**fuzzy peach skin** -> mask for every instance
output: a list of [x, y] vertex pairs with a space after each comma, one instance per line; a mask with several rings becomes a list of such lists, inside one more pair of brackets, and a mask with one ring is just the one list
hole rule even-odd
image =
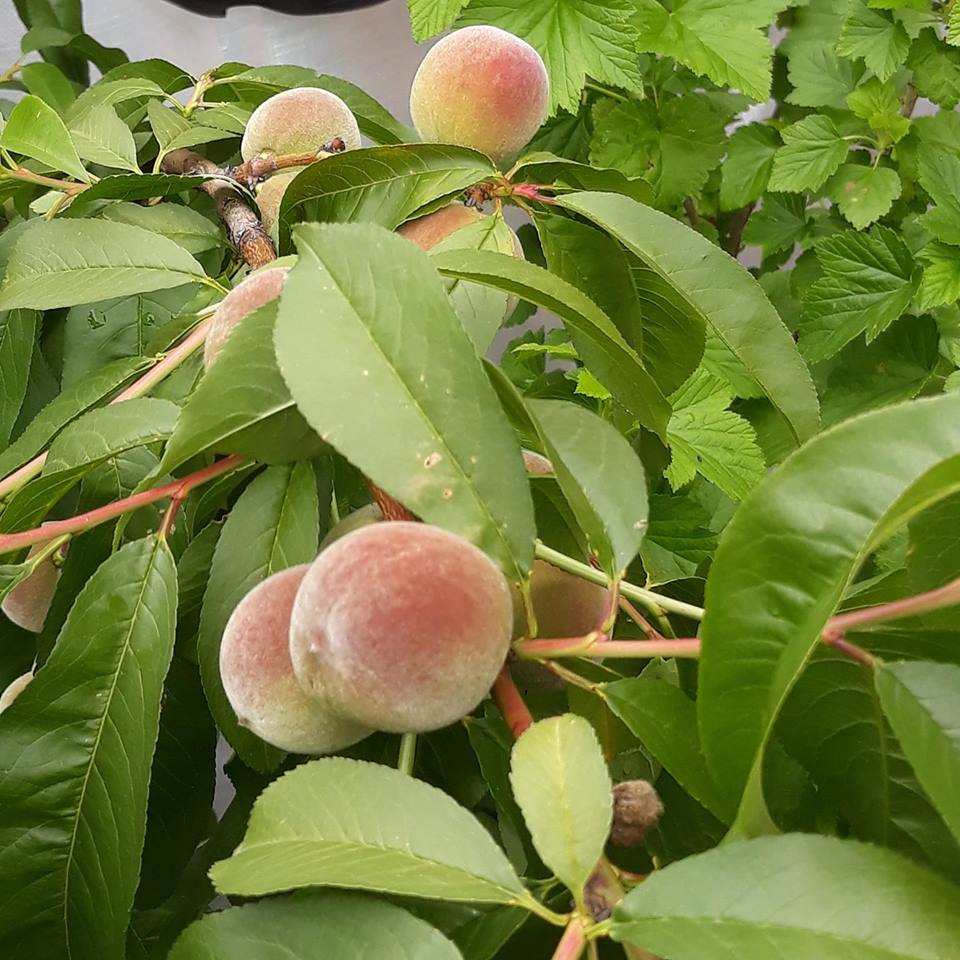
[[31, 670], [13, 680], [0, 694], [0, 713], [2, 713], [9, 707], [32, 680], [34, 675]]
[[474, 208], [464, 206], [462, 203], [453, 203], [434, 212], [405, 223], [398, 228], [397, 233], [414, 243], [422, 249], [428, 251], [461, 228], [482, 219], [483, 215]]
[[215, 312], [205, 341], [203, 362], [206, 369], [210, 367], [222, 349], [233, 330], [245, 317], [279, 296], [289, 271], [285, 266], [252, 273], [228, 293]]
[[266, 579], [247, 594], [233, 612], [224, 631], [220, 651], [220, 670], [224, 689], [240, 723], [267, 742], [283, 750], [306, 754], [326, 754], [345, 748], [369, 734], [369, 730], [333, 715], [318, 701], [308, 696], [296, 681], [290, 659], [288, 632], [294, 599], [309, 565], [301, 565], [284, 570]]
[[554, 470], [552, 463], [544, 456], [536, 452], [523, 448], [522, 454], [527, 474], [531, 476], [553, 475]]
[[[583, 636], [600, 626], [608, 608], [607, 590], [601, 586], [576, 576], [539, 559], [534, 562], [530, 582], [531, 598], [537, 621], [537, 636], [544, 639]], [[527, 631], [526, 619], [520, 593], [518, 589], [514, 592], [515, 638], [525, 635]]]
[[[41, 632], [50, 609], [60, 577], [60, 568], [48, 557], [24, 580], [12, 589], [2, 602], [2, 612], [17, 626], [34, 633]], [[27, 555], [28, 559], [44, 548], [47, 544], [39, 544], [32, 547]]]
[[498, 163], [518, 153], [530, 140], [546, 118], [549, 104], [549, 80], [543, 60], [534, 48], [516, 36], [494, 26], [471, 26], [456, 31], [443, 38], [430, 49], [418, 69], [411, 88], [410, 111], [415, 126], [424, 140], [457, 144], [481, 151]]
[[275, 174], [264, 181], [257, 189], [257, 203], [261, 216], [261, 221], [264, 229], [275, 241], [277, 237], [276, 229], [278, 224], [280, 205], [288, 184], [305, 168], [299, 167]]
[[316, 151], [338, 137], [344, 141], [347, 150], [359, 148], [361, 142], [357, 121], [345, 103], [333, 93], [317, 88], [304, 87], [283, 91], [265, 101], [254, 110], [247, 123], [241, 145], [241, 154], [245, 161], [261, 156], [278, 156]]
[[393, 521], [376, 523], [350, 533], [326, 548], [312, 565], [298, 593], [291, 619], [290, 644], [294, 670], [303, 687], [328, 703], [332, 710], [361, 724], [389, 732], [424, 732], [447, 726], [469, 713], [486, 695], [504, 661], [510, 645], [513, 618], [510, 589], [497, 565], [475, 546], [447, 531], [419, 522]]

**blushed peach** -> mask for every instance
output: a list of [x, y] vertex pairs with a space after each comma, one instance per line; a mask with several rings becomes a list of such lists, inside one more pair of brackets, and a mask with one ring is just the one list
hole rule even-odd
[[31, 670], [13, 680], [0, 694], [0, 713], [2, 713], [9, 707], [32, 680], [34, 675]]
[[474, 545], [449, 532], [420, 522], [393, 521], [374, 524], [352, 532], [325, 549], [311, 566], [298, 593], [291, 618], [290, 645], [294, 670], [304, 688], [326, 702], [333, 711], [368, 727], [392, 732], [429, 731], [451, 724], [471, 711], [485, 697], [506, 657], [510, 643], [513, 617], [509, 586], [497, 565]]
[[235, 327], [247, 316], [279, 296], [289, 271], [285, 266], [253, 272], [228, 293], [215, 312], [204, 344], [204, 367], [209, 369], [226, 342]]
[[531, 476], [553, 475], [554, 470], [552, 463], [544, 456], [534, 451], [523, 449], [522, 454], [527, 474]]
[[452, 203], [432, 213], [407, 222], [400, 226], [397, 231], [402, 236], [414, 243], [426, 252], [461, 228], [482, 219], [484, 215], [474, 208], [467, 207], [461, 203]]
[[498, 163], [518, 153], [530, 140], [546, 118], [549, 105], [549, 80], [543, 60], [534, 48], [520, 38], [494, 26], [471, 26], [456, 31], [443, 38], [430, 49], [418, 69], [411, 88], [410, 111], [415, 126], [425, 141], [457, 144], [481, 151]]
[[281, 749], [297, 753], [322, 754], [333, 752], [357, 742], [371, 732], [359, 725], [335, 716], [302, 689], [293, 673], [288, 638], [291, 611], [297, 591], [308, 569], [308, 564], [285, 569], [266, 579], [247, 594], [233, 612], [224, 631], [220, 651], [220, 671], [224, 689], [240, 723], [267, 742]]
[[261, 216], [261, 220], [264, 230], [276, 241], [277, 235], [276, 230], [279, 219], [279, 211], [283, 196], [289, 184], [304, 168], [296, 168], [275, 174], [264, 181], [257, 189], [257, 203]]
[[[2, 602], [2, 610], [11, 621], [22, 628], [34, 633], [41, 633], [53, 599], [60, 576], [60, 569], [50, 557], [41, 562], [29, 576], [12, 589]], [[27, 560], [48, 545], [39, 544], [31, 547]]]
[[342, 139], [348, 150], [360, 147], [360, 135], [356, 119], [343, 100], [334, 94], [318, 88], [304, 87], [283, 91], [265, 101], [254, 110], [247, 123], [241, 145], [241, 153], [245, 161], [261, 156], [278, 156], [316, 151], [336, 138]]

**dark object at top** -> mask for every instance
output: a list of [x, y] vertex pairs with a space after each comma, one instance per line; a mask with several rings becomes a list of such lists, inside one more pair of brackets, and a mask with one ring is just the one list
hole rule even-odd
[[240, 6], [258, 6], [286, 14], [299, 15], [313, 15], [346, 11], [352, 9], [377, 5], [385, 0], [166, 0], [199, 15], [223, 17], [228, 8]]

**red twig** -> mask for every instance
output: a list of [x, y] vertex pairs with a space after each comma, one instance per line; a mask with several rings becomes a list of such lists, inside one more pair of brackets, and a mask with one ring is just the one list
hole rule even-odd
[[100, 508], [63, 520], [47, 522], [40, 528], [0, 536], [0, 554], [13, 551], [66, 534], [71, 534], [82, 531], [167, 497], [180, 495], [184, 489], [190, 490], [218, 476], [235, 469], [244, 461], [239, 455], [231, 455], [205, 468], [178, 480], [119, 500]]
[[306, 166], [332, 155], [346, 150], [346, 144], [341, 138], [337, 137], [316, 151], [269, 157], [255, 157], [235, 167], [225, 168], [224, 172], [230, 177], [253, 189], [259, 181], [268, 175], [279, 170]]
[[621, 596], [619, 599], [620, 608], [630, 616], [643, 630], [648, 640], [655, 641], [659, 641], [665, 639], [662, 634], [657, 631], [636, 608], [630, 601]]
[[515, 740], [519, 737], [535, 722], [512, 678], [508, 666], [504, 665], [494, 684], [492, 691], [493, 698], [504, 717]]
[[581, 956], [586, 945], [585, 933], [581, 921], [575, 917], [568, 925], [553, 955], [552, 960], [576, 960]]

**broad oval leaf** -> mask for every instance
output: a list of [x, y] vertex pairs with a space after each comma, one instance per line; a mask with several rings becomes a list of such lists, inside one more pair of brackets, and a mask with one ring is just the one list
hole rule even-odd
[[393, 229], [426, 205], [461, 192], [495, 172], [489, 159], [475, 151], [460, 147], [435, 144], [415, 144], [358, 149], [334, 155], [311, 165], [293, 180], [284, 193], [280, 215], [282, 222], [288, 226], [300, 221], [371, 222]]
[[170, 203], [147, 206], [126, 202], [108, 204], [100, 214], [104, 220], [130, 224], [161, 235], [177, 243], [192, 255], [216, 248], [223, 243], [223, 231], [216, 221], [187, 206]]
[[942, 960], [953, 955], [960, 940], [960, 891], [947, 881], [890, 852], [853, 841], [809, 835], [794, 834], [726, 845], [657, 870], [626, 896], [615, 914], [611, 936], [676, 960], [701, 960], [708, 956], [734, 956], [742, 960], [813, 957], [825, 960]]
[[387, 766], [337, 757], [309, 762], [280, 777], [261, 794], [253, 809], [244, 840], [230, 858], [214, 865], [210, 874], [219, 892], [254, 896], [306, 886], [334, 886], [448, 900], [523, 904], [529, 897], [510, 863], [477, 819], [440, 790]]
[[755, 280], [738, 262], [698, 233], [665, 214], [626, 198], [608, 193], [576, 193], [557, 198], [558, 205], [582, 215], [618, 238], [666, 284], [685, 311], [699, 315], [760, 387], [786, 421], [797, 446], [817, 432], [819, 425], [818, 401], [813, 383], [788, 330]]
[[601, 566], [611, 580], [618, 580], [638, 552], [647, 528], [647, 491], [643, 465], [630, 445], [614, 426], [581, 406], [564, 401], [530, 400], [527, 404], [559, 483], [560, 487], [591, 547], [597, 553]]
[[960, 669], [957, 665], [906, 661], [882, 665], [876, 672], [876, 687], [884, 710], [919, 780], [956, 837], [960, 840]]
[[134, 173], [140, 172], [137, 160], [137, 150], [133, 135], [127, 125], [122, 121], [114, 108], [106, 105], [98, 105], [86, 111], [70, 126], [70, 133], [79, 154], [85, 160], [111, 168], [128, 170]]
[[613, 807], [612, 784], [596, 734], [588, 720], [573, 714], [566, 714], [539, 721], [528, 728], [517, 741], [512, 751], [510, 781], [537, 850], [544, 862], [571, 891], [578, 903], [582, 903], [584, 887], [603, 852], [611, 827]]
[[725, 793], [736, 799], [750, 780], [738, 820], [746, 833], [760, 828], [764, 818], [761, 777], [762, 753], [780, 708], [819, 641], [820, 633], [866, 555], [894, 529], [926, 506], [960, 489], [960, 395], [946, 395], [874, 411], [823, 433], [791, 457], [751, 493], [726, 528], [707, 581], [698, 705], [700, 728], [709, 768]]
[[168, 960], [215, 960], [224, 956], [237, 960], [325, 960], [332, 957], [343, 960], [460, 960], [461, 955], [452, 942], [428, 923], [389, 902], [353, 894], [325, 891], [278, 897], [206, 915], [183, 932], [168, 956]]
[[197, 188], [207, 180], [219, 178], [212, 176], [180, 176], [169, 174], [119, 174], [103, 178], [76, 196], [69, 209], [72, 214], [83, 212], [98, 200], [113, 199], [129, 201], [174, 195]]
[[217, 543], [203, 600], [197, 644], [197, 654], [204, 688], [212, 714], [221, 732], [246, 764], [261, 772], [269, 772], [277, 766], [283, 754], [240, 725], [223, 689], [219, 667], [219, 651], [223, 631], [234, 608], [251, 589], [272, 574], [293, 565], [310, 562], [316, 557], [319, 534], [317, 485], [312, 468], [306, 462], [295, 465], [271, 467], [255, 478], [243, 492], [228, 515]]
[[33, 159], [82, 181], [89, 181], [89, 176], [81, 161], [69, 132], [55, 110], [37, 96], [27, 95], [16, 104], [0, 134], [0, 147]]
[[192, 280], [209, 282], [201, 265], [177, 243], [162, 236], [129, 224], [86, 220], [59, 219], [38, 224], [23, 234], [10, 256], [0, 294], [0, 309], [23, 307], [45, 310], [178, 286]]
[[51, 656], [0, 721], [0, 948], [6, 956], [31, 956], [39, 960], [121, 960], [140, 866], [151, 764], [156, 740], [163, 682], [173, 651], [176, 602], [176, 570], [166, 543], [153, 537], [126, 545], [99, 568], [76, 600]]
[[735, 815], [735, 806], [718, 788], [706, 766], [697, 727], [696, 704], [678, 687], [664, 680], [639, 677], [617, 681], [603, 687], [603, 695], [610, 708], [680, 785], [696, 800], [721, 821], [729, 824]]
[[297, 409], [277, 366], [273, 343], [277, 304], [273, 302], [244, 318], [232, 332], [217, 360], [205, 374], [185, 405], [164, 455], [161, 471], [170, 471], [191, 457], [206, 450], [251, 455], [261, 462], [276, 463], [308, 458], [324, 446]]
[[300, 256], [283, 289], [275, 335], [279, 367], [301, 412], [313, 428], [376, 483], [421, 518], [453, 531], [492, 555], [514, 580], [521, 580], [532, 562], [534, 532], [533, 509], [517, 443], [473, 346], [452, 309], [427, 255], [409, 242], [372, 224], [304, 225], [295, 232]]
[[670, 405], [634, 350], [628, 345], [612, 321], [583, 293], [571, 284], [535, 264], [491, 251], [451, 251], [435, 255], [433, 263], [443, 276], [465, 279], [502, 289], [556, 313], [569, 329], [578, 353], [590, 370], [641, 423], [664, 438], [670, 414]]

